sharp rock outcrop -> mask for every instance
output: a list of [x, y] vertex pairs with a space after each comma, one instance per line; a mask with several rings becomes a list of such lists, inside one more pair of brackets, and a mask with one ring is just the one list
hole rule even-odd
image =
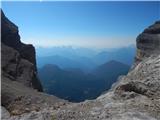
[[[38, 110], [45, 108], [49, 108], [46, 106], [52, 106], [53, 109], [57, 109], [58, 103], [60, 102], [59, 107], [63, 102], [63, 100], [59, 100], [58, 98], [42, 93], [43, 90], [40, 82], [37, 76], [37, 72], [35, 54], [35, 50], [33, 46], [31, 45], [27, 45], [23, 43], [20, 41], [20, 37], [18, 31], [18, 27], [13, 23], [9, 20], [8, 20], [4, 14], [1, 9], [1, 67], [2, 73], [1, 81], [2, 87], [1, 96], [2, 114], [2, 118], [6, 119], [7, 116], [9, 120], [10, 119], [10, 115], [18, 115], [32, 111], [40, 111]], [[7, 109], [10, 113], [11, 114], [7, 114], [9, 113], [4, 109]], [[3, 110], [4, 112], [4, 117], [3, 114]]]
[[152, 55], [152, 56], [156, 54], [160, 54], [160, 21], [157, 21], [157, 22], [144, 30], [137, 38], [136, 43], [137, 41], [137, 48], [136, 61], [138, 62], [143, 60], [143, 59], [148, 57]]
[[37, 89], [38, 91], [42, 91], [42, 87], [40, 82], [38, 78], [37, 77], [36, 61], [35, 56], [35, 50], [33, 46], [31, 45], [27, 45], [23, 43], [20, 41], [20, 37], [18, 31], [18, 27], [6, 18], [2, 10], [1, 11], [1, 39], [2, 45], [1, 43], [2, 62], [2, 78], [4, 77], [8, 77], [15, 81], [18, 81], [22, 83], [27, 86]]

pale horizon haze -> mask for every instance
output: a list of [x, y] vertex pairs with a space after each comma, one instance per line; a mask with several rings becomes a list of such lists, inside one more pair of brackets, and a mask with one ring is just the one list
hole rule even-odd
[[160, 2], [135, 2], [128, 2], [126, 1], [122, 2], [100, 1], [102, 2], [94, 1], [95, 2], [87, 1], [83, 1], [79, 2], [75, 1], [65, 2], [64, 1], [58, 2], [59, 1], [47, 2], [12, 2], [10, 1], [6, 2], [2, 1], [2, 9], [7, 17], [14, 23], [19, 27], [19, 31], [21, 39], [24, 43], [28, 43], [33, 44], [36, 48], [41, 47], [45, 48], [54, 47], [70, 46], [75, 47], [96, 48], [100, 49], [107, 48], [118, 48], [130, 46], [135, 45], [136, 41], [136, 37], [147, 27], [152, 24], [159, 19], [160, 14], [159, 9]]

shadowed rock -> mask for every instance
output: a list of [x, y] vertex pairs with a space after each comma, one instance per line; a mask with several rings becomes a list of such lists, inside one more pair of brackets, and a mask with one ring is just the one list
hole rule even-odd
[[[7, 109], [10, 113], [10, 115], [19, 115], [25, 113], [27, 113], [33, 111], [38, 111], [45, 108], [49, 108], [50, 105], [54, 109], [58, 109], [62, 104], [63, 106], [63, 100], [61, 100], [56, 97], [48, 95], [44, 93], [39, 92], [39, 91], [43, 91], [42, 88], [41, 84], [38, 78], [37, 77], [37, 72], [35, 54], [35, 50], [33, 46], [31, 45], [27, 45], [23, 43], [20, 41], [20, 37], [18, 33], [18, 27], [6, 18], [4, 14], [1, 9], [1, 24], [2, 28], [1, 41], [2, 39], [1, 48], [1, 57], [2, 77], [1, 82], [2, 86], [1, 97], [1, 105]], [[2, 109], [4, 112], [4, 116], [2, 115], [4, 118], [9, 117], [11, 116], [7, 116], [6, 111]]]
[[22, 83], [27, 86], [32, 87], [38, 90], [38, 91], [42, 91], [42, 87], [40, 82], [37, 77], [37, 72], [35, 54], [35, 50], [33, 46], [31, 45], [27, 45], [23, 43], [20, 41], [20, 37], [18, 33], [18, 27], [13, 23], [6, 18], [2, 10], [1, 11], [1, 36], [2, 46], [1, 44], [2, 50], [1, 49], [2, 55], [2, 79], [4, 75], [8, 77], [12, 79], [10, 80], [18, 81]]

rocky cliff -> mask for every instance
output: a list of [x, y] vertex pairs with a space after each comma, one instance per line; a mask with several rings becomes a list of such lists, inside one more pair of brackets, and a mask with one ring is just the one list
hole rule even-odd
[[152, 25], [147, 28], [138, 36], [136, 41], [137, 43], [137, 49], [136, 60], [137, 62], [141, 61], [145, 58], [147, 58], [152, 55], [153, 56], [155, 54], [159, 54], [160, 48], [160, 38], [159, 40], [160, 34], [160, 21], [156, 21], [158, 22], [154, 22], [156, 23]]
[[20, 37], [18, 33], [18, 27], [6, 18], [3, 12], [1, 10], [1, 39], [2, 45], [1, 43], [2, 63], [2, 78], [5, 77], [7, 77], [11, 79], [11, 80], [18, 81], [25, 85], [26, 86], [34, 88], [38, 90], [38, 91], [42, 91], [42, 87], [40, 82], [37, 77], [36, 63], [35, 54], [35, 50], [33, 46], [31, 45], [27, 45], [23, 43], [20, 41]]
[[2, 86], [1, 95], [1, 105], [5, 107], [12, 115], [15, 114], [20, 114], [34, 110], [39, 110], [43, 108], [49, 104], [49, 103], [53, 105], [58, 102], [63, 102], [57, 98], [53, 96], [50, 96], [42, 93], [38, 93], [43, 91], [41, 84], [37, 76], [37, 72], [35, 54], [35, 50], [33, 46], [25, 44], [20, 41], [20, 37], [18, 31], [18, 27], [13, 23], [9, 20], [7, 19], [2, 10], [1, 11], [1, 71], [1, 82]]
[[[2, 41], [2, 104], [5, 108], [2, 107], [2, 119], [9, 120], [69, 120], [160, 120], [160, 50], [159, 46], [160, 40], [160, 20], [153, 25], [144, 30], [137, 38], [137, 53], [135, 62], [134, 66], [126, 76], [121, 76], [118, 81], [114, 84], [110, 90], [96, 99], [83, 102], [79, 103], [72, 103], [54, 104], [62, 101], [52, 96], [37, 92], [26, 86], [30, 86], [28, 80], [24, 83], [23, 79], [19, 79], [18, 75], [24, 73], [28, 76], [28, 72], [36, 69], [31, 69], [33, 64], [32, 60], [28, 60], [23, 56], [19, 47], [16, 50], [13, 46]], [[18, 34], [16, 32], [17, 27], [12, 24], [8, 27], [14, 30], [9, 33], [7, 38], [13, 35]], [[24, 72], [20, 72], [23, 67], [27, 68], [21, 71]], [[6, 18], [6, 25], [8, 22]], [[9, 98], [12, 96], [12, 99]], [[6, 29], [7, 27], [3, 28]]]

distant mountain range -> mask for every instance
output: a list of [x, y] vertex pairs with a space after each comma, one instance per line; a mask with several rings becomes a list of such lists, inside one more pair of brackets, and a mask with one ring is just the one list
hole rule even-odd
[[57, 55], [53, 55], [55, 56], [38, 57], [37, 58], [37, 62], [38, 68], [40, 68], [47, 64], [54, 64], [58, 66], [63, 69], [74, 68], [78, 68], [84, 71], [89, 71], [95, 67], [97, 65], [89, 58], [85, 57], [81, 57], [77, 56], [71, 59], [72, 58], [69, 58]]
[[91, 57], [97, 54], [97, 51], [92, 49], [79, 47], [80, 48], [74, 48], [70, 46], [63, 46], [61, 47], [56, 47], [42, 48], [43, 47], [36, 48], [37, 56], [41, 57], [45, 57], [49, 55], [52, 56], [57, 55], [69, 58], [74, 58], [72, 57], [78, 56]]
[[134, 62], [135, 51], [135, 47], [133, 46], [129, 46], [131, 47], [122, 48], [114, 50], [114, 49], [110, 51], [103, 51], [99, 53], [93, 57], [94, 62], [98, 64], [99, 65], [105, 63], [105, 62], [113, 60], [118, 61], [125, 64], [130, 65]]
[[[98, 52], [90, 49], [84, 48], [74, 49], [71, 47], [64, 47], [46, 48], [38, 48], [37, 51], [37, 64], [38, 68], [40, 68], [47, 64], [54, 64], [58, 66], [63, 69], [74, 68], [78, 68], [88, 73], [88, 72], [93, 70], [98, 66], [105, 63], [106, 62], [108, 62], [112, 60], [118, 61], [125, 64], [130, 65], [133, 63], [135, 54], [135, 47], [133, 46], [128, 46], [130, 47], [115, 49], [105, 50]], [[50, 55], [51, 56], [46, 56], [46, 55]]]
[[81, 69], [75, 68], [69, 68], [63, 69], [57, 66], [58, 65], [48, 64], [44, 66], [38, 70], [39, 77], [42, 83], [44, 89], [47, 93], [52, 94], [61, 98], [66, 99], [70, 101], [78, 102], [82, 101], [86, 99], [93, 99], [100, 95], [103, 92], [111, 87], [112, 83], [114, 83], [120, 75], [124, 75], [128, 72], [129, 68], [129, 66], [119, 62], [113, 60], [99, 66], [93, 70], [88, 73], [84, 73]]

